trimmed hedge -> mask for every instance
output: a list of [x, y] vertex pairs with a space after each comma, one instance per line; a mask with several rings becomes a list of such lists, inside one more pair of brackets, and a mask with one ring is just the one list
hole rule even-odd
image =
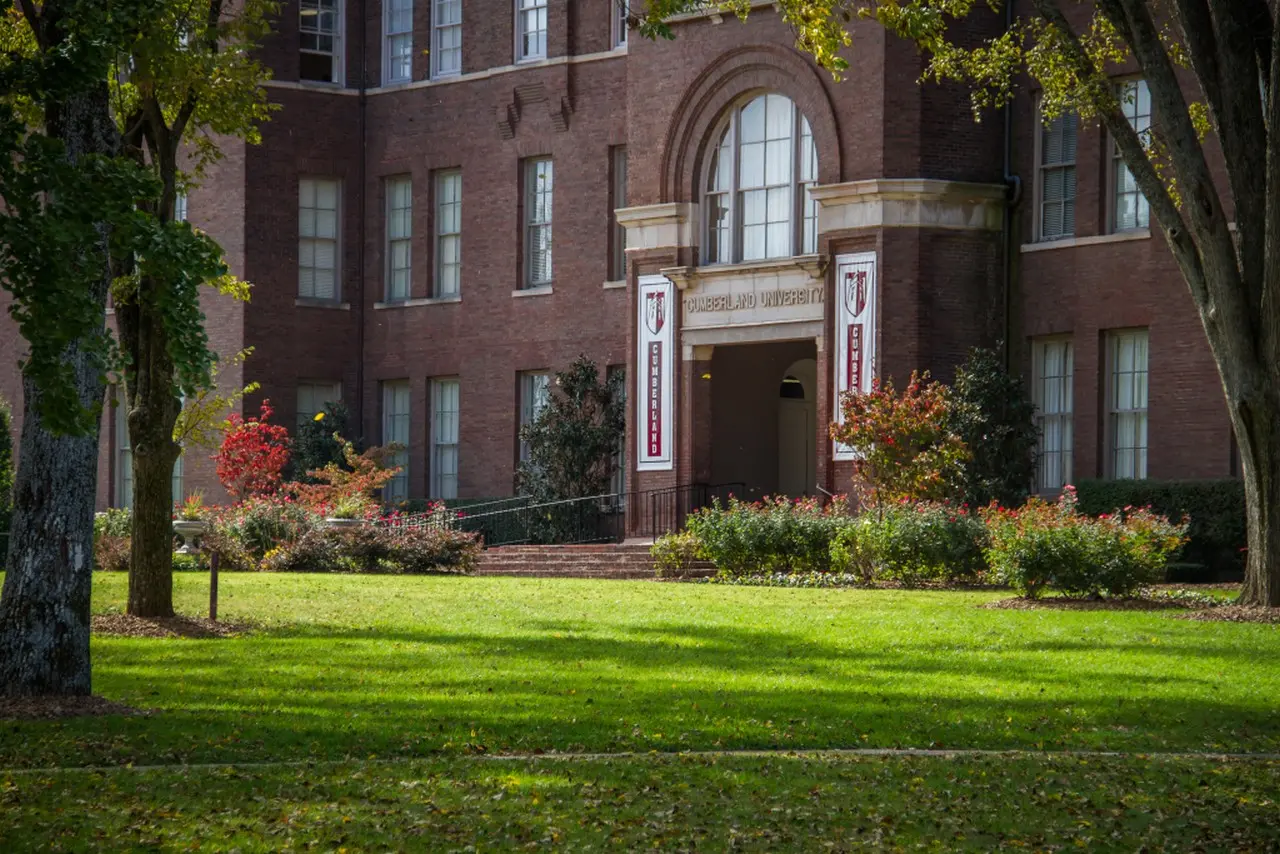
[[1239, 478], [1189, 481], [1118, 480], [1087, 480], [1076, 483], [1080, 512], [1090, 515], [1110, 513], [1128, 506], [1146, 507], [1175, 521], [1185, 515], [1190, 517], [1189, 541], [1182, 553], [1182, 563], [1169, 566], [1170, 581], [1209, 581], [1242, 573], [1247, 543], [1244, 488]]

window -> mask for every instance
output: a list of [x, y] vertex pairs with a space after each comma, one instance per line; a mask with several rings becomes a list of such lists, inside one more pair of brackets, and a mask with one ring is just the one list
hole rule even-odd
[[706, 263], [729, 263], [815, 253], [817, 205], [808, 192], [817, 181], [817, 153], [810, 125], [790, 99], [778, 94], [759, 95], [731, 112], [708, 161], [705, 178], [704, 208], [707, 216], [704, 254]]
[[296, 392], [296, 422], [299, 427], [308, 422], [314, 420], [317, 414], [326, 411], [329, 405], [341, 402], [342, 396], [341, 383], [322, 381], [303, 381], [298, 384]]
[[1041, 127], [1040, 139], [1039, 198], [1039, 222], [1038, 235], [1040, 240], [1053, 240], [1073, 237], [1075, 232], [1074, 214], [1076, 183], [1075, 157], [1076, 153], [1077, 117], [1072, 113], [1054, 119]]
[[337, 181], [325, 179], [301, 179], [299, 186], [299, 297], [326, 300], [337, 300], [338, 230], [338, 213], [339, 185]]
[[627, 206], [627, 151], [625, 146], [616, 146], [611, 151], [611, 208], [609, 220], [612, 224], [610, 268], [608, 277], [612, 281], [620, 281], [626, 278], [627, 272], [625, 251], [626, 245], [626, 229], [616, 221], [613, 211]]
[[459, 381], [455, 379], [433, 380], [431, 384], [432, 416], [430, 470], [431, 474], [430, 497], [440, 499], [457, 498], [459, 425]]
[[299, 79], [331, 83], [341, 83], [341, 38], [342, 0], [300, 0], [300, 33]]
[[437, 298], [458, 296], [460, 292], [461, 254], [461, 200], [462, 178], [460, 171], [438, 172], [436, 180], [435, 253], [435, 277], [432, 295]]
[[387, 259], [386, 282], [386, 298], [388, 302], [408, 300], [410, 296], [412, 267], [411, 259], [412, 227], [412, 179], [406, 175], [386, 180], [387, 217], [386, 222], [386, 255]]
[[1036, 416], [1039, 435], [1037, 487], [1039, 491], [1056, 491], [1071, 482], [1073, 457], [1073, 347], [1071, 341], [1058, 339], [1034, 342], [1034, 380], [1033, 397], [1037, 410]]
[[517, 0], [517, 61], [546, 58], [547, 53], [547, 0]]
[[171, 491], [173, 500], [176, 504], [183, 502], [185, 498], [184, 491], [184, 455], [180, 454], [175, 461], [171, 477]]
[[[523, 435], [524, 428], [533, 423], [546, 404], [549, 396], [550, 374], [546, 372], [527, 372], [520, 375], [520, 428]], [[530, 456], [528, 443], [524, 439], [522, 435], [520, 441], [520, 462], [527, 462]]]
[[1109, 344], [1110, 382], [1109, 397], [1109, 433], [1111, 452], [1111, 477], [1123, 479], [1142, 479], [1147, 476], [1148, 334], [1146, 330], [1133, 330], [1111, 334]]
[[461, 0], [435, 0], [432, 21], [433, 34], [432, 59], [433, 77], [444, 77], [458, 74], [461, 70], [461, 41], [462, 35], [461, 12]]
[[548, 285], [552, 282], [552, 222], [553, 200], [553, 166], [551, 158], [538, 158], [525, 162], [525, 193], [524, 197], [525, 237], [525, 287], [536, 287]]
[[[1112, 167], [1113, 191], [1112, 226], [1114, 231], [1148, 228], [1149, 224], [1149, 204], [1137, 186], [1131, 172], [1120, 155], [1118, 147], [1112, 139]], [[1145, 145], [1149, 141], [1151, 130], [1151, 100], [1146, 80], [1122, 82], [1116, 89], [1122, 111]]]
[[123, 385], [116, 385], [116, 486], [115, 507], [131, 508], [133, 504], [133, 479], [131, 442], [127, 420], [128, 406], [126, 392]]
[[617, 48], [626, 47], [628, 43], [628, 20], [630, 13], [629, 4], [630, 0], [612, 0], [614, 6], [613, 27], [613, 46]]
[[410, 424], [410, 387], [408, 381], [383, 382], [383, 412], [382, 439], [384, 445], [398, 444], [401, 448], [388, 456], [388, 465], [400, 469], [384, 488], [384, 501], [396, 502], [408, 499], [408, 483]]
[[408, 82], [412, 79], [412, 58], [413, 0], [384, 0], [384, 82], [388, 84]]
[[186, 192], [180, 192], [176, 194], [174, 204], [174, 214], [173, 218], [175, 222], [186, 222], [188, 218], [188, 198]]

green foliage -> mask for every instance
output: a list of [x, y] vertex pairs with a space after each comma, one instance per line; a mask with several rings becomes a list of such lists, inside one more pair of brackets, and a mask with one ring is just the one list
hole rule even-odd
[[132, 529], [132, 512], [127, 508], [111, 508], [95, 514], [94, 523], [94, 537], [103, 536], [128, 537]]
[[474, 569], [481, 549], [478, 540], [472, 535], [447, 528], [419, 527], [412, 528], [368, 524], [348, 527], [318, 527], [308, 532], [296, 541], [272, 550], [263, 561], [262, 568], [268, 571], [299, 572], [341, 572], [406, 574], [465, 573]]
[[831, 567], [838, 571], [846, 570], [866, 581], [889, 581], [910, 585], [925, 582], [951, 582], [977, 579], [985, 569], [984, 549], [987, 545], [987, 533], [982, 520], [947, 505], [920, 503], [886, 507], [880, 511], [861, 515], [855, 523], [841, 529], [831, 543]]
[[1236, 479], [1190, 481], [1122, 480], [1085, 480], [1077, 484], [1080, 512], [1090, 515], [1113, 513], [1132, 507], [1149, 507], [1153, 512], [1173, 518], [1189, 517], [1188, 542], [1182, 556], [1183, 561], [1203, 565], [1212, 573], [1230, 573], [1238, 570], [1243, 562], [1247, 545], [1245, 502], [1243, 481]]
[[[0, 533], [7, 533], [9, 529], [13, 504], [14, 464], [13, 457], [12, 411], [7, 400], [0, 396]], [[0, 556], [3, 556], [3, 545], [0, 543]]]
[[328, 403], [324, 412], [318, 413], [315, 418], [298, 426], [292, 438], [290, 462], [291, 480], [307, 483], [318, 483], [316, 479], [308, 474], [314, 470], [320, 470], [332, 465], [349, 471], [343, 443], [338, 437], [349, 435], [350, 413], [344, 402]]
[[830, 545], [837, 532], [852, 521], [843, 511], [843, 501], [834, 502], [825, 508], [815, 499], [768, 498], [750, 504], [731, 497], [726, 507], [717, 501], [693, 514], [687, 519], [687, 530], [697, 541], [700, 553], [713, 562], [720, 572], [730, 575], [785, 571], [795, 572], [824, 571], [830, 569]]
[[1026, 499], [1035, 474], [1038, 433], [1034, 420], [1035, 408], [1020, 380], [1005, 371], [999, 356], [993, 349], [973, 348], [966, 362], [957, 372], [952, 395], [952, 429], [970, 451], [962, 476], [964, 502], [973, 507], [984, 506], [994, 501], [1007, 506], [1016, 506]]
[[1060, 501], [1053, 505], [1034, 497], [1019, 509], [988, 508], [983, 514], [991, 538], [987, 556], [994, 580], [1012, 587], [1032, 599], [1048, 587], [1070, 595], [1129, 595], [1145, 584], [1162, 579], [1167, 563], [1178, 553], [1186, 539], [1187, 523], [1176, 524], [1145, 509], [1131, 509], [1121, 514], [1094, 518], [1078, 514], [1073, 488], [1067, 487]]
[[518, 477], [521, 491], [539, 501], [554, 501], [606, 494], [615, 468], [615, 456], [625, 433], [625, 388], [620, 371], [601, 380], [596, 364], [580, 355], [567, 370], [557, 373], [546, 403], [532, 423], [523, 428], [521, 437], [529, 446], [529, 460], [519, 466]]
[[970, 451], [952, 428], [953, 394], [945, 385], [930, 380], [927, 372], [922, 375], [913, 372], [906, 388], [898, 395], [891, 380], [875, 378], [871, 391], [846, 393], [841, 401], [843, 419], [829, 428], [831, 437], [856, 452], [854, 483], [855, 492], [864, 505], [874, 507], [907, 501], [946, 500], [954, 495], [962, 482]]
[[193, 446], [213, 451], [221, 444], [224, 432], [231, 426], [227, 416], [235, 412], [244, 397], [259, 390], [260, 386], [256, 381], [225, 395], [217, 391], [219, 373], [229, 369], [238, 369], [253, 352], [253, 348], [249, 346], [228, 359], [220, 360], [211, 367], [208, 384], [199, 388], [186, 399], [174, 425], [173, 440], [184, 447]]
[[649, 552], [654, 562], [655, 574], [660, 578], [676, 578], [687, 577], [696, 563], [704, 559], [697, 537], [688, 530], [663, 536], [656, 539]]
[[219, 546], [224, 538], [239, 547], [225, 550], [237, 558], [243, 553], [256, 563], [274, 548], [294, 542], [322, 524], [321, 516], [289, 498], [275, 496], [250, 498], [212, 514], [212, 535]]

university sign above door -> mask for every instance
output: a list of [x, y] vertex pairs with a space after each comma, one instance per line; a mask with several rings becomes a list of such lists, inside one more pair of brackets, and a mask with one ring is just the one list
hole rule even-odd
[[825, 290], [822, 268], [816, 255], [741, 264], [668, 269], [661, 271], [680, 288], [679, 299], [683, 331], [803, 323], [822, 320], [825, 312]]

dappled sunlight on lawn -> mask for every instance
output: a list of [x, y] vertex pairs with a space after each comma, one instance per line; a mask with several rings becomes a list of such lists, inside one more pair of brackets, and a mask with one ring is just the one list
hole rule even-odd
[[[261, 625], [253, 635], [217, 640], [94, 638], [95, 690], [111, 699], [159, 712], [153, 716], [14, 725], [0, 733], [0, 765], [417, 755], [436, 751], [659, 750], [881, 746], [1149, 750], [1279, 750], [1280, 730], [1273, 699], [1280, 694], [1280, 632], [1274, 627], [1173, 620], [1167, 613], [1008, 611], [977, 607], [1003, 594], [738, 588], [635, 582], [254, 574], [223, 576], [224, 619]], [[207, 578], [184, 574], [178, 578], [178, 609], [195, 614], [207, 600]], [[123, 605], [124, 576], [97, 576], [95, 610], [117, 610]]]

